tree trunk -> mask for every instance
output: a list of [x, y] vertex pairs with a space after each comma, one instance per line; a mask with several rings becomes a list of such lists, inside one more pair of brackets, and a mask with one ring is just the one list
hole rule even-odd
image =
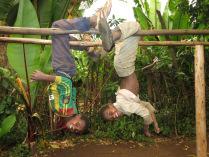
[[[4, 42], [0, 42], [0, 67], [7, 68], [8, 66], [8, 62], [6, 54], [6, 45], [8, 45]], [[2, 88], [0, 88], [0, 100], [3, 100], [1, 99], [5, 96], [6, 92], [5, 94], [6, 91]], [[1, 21], [0, 22], [0, 26], [4, 25], [5, 23]], [[2, 82], [2, 79], [0, 75], [0, 82]], [[1, 34], [0, 36], [1, 38]]]
[[4, 68], [8, 67], [8, 60], [6, 54], [6, 43], [1, 43], [0, 41], [0, 67], [4, 67]]
[[[6, 48], [7, 44], [4, 42], [0, 42], [0, 67], [8, 67], [8, 60], [6, 54]], [[5, 22], [4, 21], [0, 21], [0, 26], [4, 26], [5, 24]], [[0, 35], [0, 37], [3, 37], [5, 35]]]

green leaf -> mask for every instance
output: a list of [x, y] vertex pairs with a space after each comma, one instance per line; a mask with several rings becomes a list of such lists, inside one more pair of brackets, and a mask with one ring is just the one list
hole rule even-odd
[[18, 0], [0, 0], [0, 21], [5, 21], [10, 10], [12, 9], [14, 5], [18, 3]]
[[14, 125], [16, 121], [16, 117], [15, 114], [13, 114], [5, 118], [1, 124], [0, 131], [0, 138], [4, 135], [8, 133]]
[[[183, 12], [177, 10], [173, 18], [173, 25], [172, 29], [187, 29], [189, 26], [189, 15], [187, 13], [183, 13]], [[172, 40], [181, 40], [181, 37], [176, 36], [172, 36]]]
[[52, 12], [53, 12], [52, 7], [52, 2], [54, 1], [50, 0], [42, 0], [38, 1], [38, 13], [40, 24], [41, 27], [43, 28], [47, 28], [51, 26]]
[[66, 18], [68, 7], [69, 9], [70, 1], [72, 0], [53, 0], [53, 21], [55, 21], [61, 19]]
[[9, 13], [8, 13], [6, 21], [7, 25], [12, 26], [14, 25], [17, 15], [18, 11], [19, 3], [18, 3], [11, 8], [13, 9], [10, 9]]
[[9, 70], [4, 68], [0, 67], [0, 76], [3, 78], [11, 85], [18, 91], [19, 88], [17, 86], [15, 82], [15, 77], [13, 76], [12, 75]]
[[146, 11], [146, 15], [149, 15], [150, 10], [149, 5], [147, 1], [148, 0], [145, 0], [144, 5], [144, 7]]
[[171, 12], [175, 12], [178, 7], [178, 5], [182, 2], [184, 1], [181, 0], [168, 0], [168, 5]]
[[141, 29], [149, 29], [150, 28], [149, 19], [147, 18], [143, 12], [141, 7], [135, 7], [137, 8], [132, 8], [134, 9], [134, 13], [136, 20], [140, 23]]
[[51, 53], [52, 49], [51, 51], [51, 46], [47, 45], [46, 45], [40, 56], [40, 67], [41, 71], [45, 72], [46, 73], [50, 73], [52, 71], [51, 62], [51, 55], [52, 55]]
[[[40, 45], [26, 44], [25, 43], [25, 48], [24, 50], [23, 48], [23, 44], [8, 44], [7, 50], [7, 54], [10, 65], [13, 67], [23, 81], [26, 82], [26, 75], [24, 63], [24, 55], [23, 53], [25, 49], [26, 57], [27, 67], [28, 71], [28, 75], [30, 76], [34, 70], [39, 69], [39, 66], [41, 47]], [[17, 18], [15, 24], [15, 26], [20, 27], [32, 27], [39, 28], [39, 24], [35, 9], [30, 1], [31, 0], [20, 0]], [[40, 38], [40, 36], [38, 35], [12, 35], [12, 37], [17, 37], [36, 38]], [[34, 101], [35, 96], [36, 84], [32, 83], [31, 84], [32, 102]]]
[[165, 7], [163, 14], [163, 18], [165, 22], [166, 28], [169, 29], [170, 28], [169, 23], [170, 19], [169, 18], [169, 1], [168, 1]]
[[3, 113], [6, 106], [4, 102], [1, 102], [0, 105], [0, 114]]
[[[139, 6], [133, 8], [135, 17], [137, 21], [138, 21], [140, 25], [142, 30], [144, 29], [147, 30], [151, 28], [152, 28], [152, 23], [148, 17], [148, 15], [147, 15], [142, 11], [145, 9], [142, 9], [141, 5], [137, 5]], [[144, 40], [156, 40], [156, 38], [154, 37], [144, 37]], [[148, 5], [148, 4], [149, 3], [145, 4]], [[147, 8], [149, 7], [147, 6], [146, 6]]]
[[150, 19], [153, 25], [156, 29], [158, 29], [160, 25], [159, 22], [158, 17], [156, 11], [156, 10], [160, 10], [161, 8], [160, 9], [160, 4], [159, 0], [151, 0], [150, 3], [149, 20]]
[[2, 88], [3, 86], [6, 90], [9, 86], [9, 85], [7, 81], [6, 80], [2, 80], [2, 81], [1, 85], [2, 83]]
[[189, 25], [188, 22], [189, 24], [189, 15], [186, 13], [180, 12], [182, 11], [177, 11], [176, 14], [175, 13], [173, 20], [174, 18], [173, 25], [173, 29], [187, 29]]

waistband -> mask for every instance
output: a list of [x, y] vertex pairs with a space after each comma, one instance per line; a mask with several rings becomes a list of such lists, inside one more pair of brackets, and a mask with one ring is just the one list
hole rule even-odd
[[72, 80], [72, 77], [68, 74], [62, 71], [58, 71], [60, 70], [56, 71], [56, 75], [62, 76], [67, 78], [71, 80]]

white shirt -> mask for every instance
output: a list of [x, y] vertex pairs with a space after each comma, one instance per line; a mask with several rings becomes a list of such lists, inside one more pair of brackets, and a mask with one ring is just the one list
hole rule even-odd
[[146, 123], [150, 124], [152, 121], [151, 117], [150, 112], [146, 106], [147, 105], [146, 102], [141, 101], [138, 96], [137, 96], [130, 91], [126, 89], [121, 89], [116, 92], [116, 101], [113, 105], [121, 112], [126, 115], [130, 116], [132, 114], [136, 114], [144, 118], [145, 123]]

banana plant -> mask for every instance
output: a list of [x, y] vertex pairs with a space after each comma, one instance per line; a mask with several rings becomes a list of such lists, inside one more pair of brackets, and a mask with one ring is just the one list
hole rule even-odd
[[[31, 1], [37, 13], [41, 28], [42, 27], [46, 27], [46, 28], [50, 27], [53, 21], [68, 17], [67, 16], [68, 10], [68, 9], [72, 2], [73, 3], [77, 3], [78, 5], [78, 7], [82, 0], [61, 0], [63, 1], [57, 0], [38, 0], [40, 1], [32, 0], [28, 0]], [[15, 21], [16, 17], [18, 13], [18, 9], [19, 1], [21, 0], [1, 0], [0, 3], [0, 23], [6, 24], [9, 25], [13, 25]], [[88, 0], [88, 3], [92, 3], [92, 0]]]
[[[17, 82], [18, 89], [20, 89], [20, 93], [25, 101], [28, 115], [28, 121], [29, 133], [28, 131], [29, 140], [30, 142], [30, 137], [33, 136], [33, 119], [38, 117], [33, 113], [33, 109], [35, 101], [37, 94], [38, 84], [30, 81], [30, 76], [34, 70], [38, 69], [47, 73], [52, 69], [50, 64], [51, 54], [51, 46], [45, 46], [41, 47], [40, 45], [26, 44], [8, 44], [7, 49], [7, 55], [9, 63], [13, 69], [17, 72], [18, 77], [20, 77]], [[50, 27], [53, 20], [57, 20], [66, 16], [67, 10], [71, 0], [63, 0], [61, 4], [59, 0], [39, 1], [33, 1], [40, 3], [34, 4], [29, 0], [19, 0], [17, 17], [14, 26], [19, 27], [30, 27], [35, 28], [46, 27]], [[39, 39], [42, 37], [39, 35], [10, 35], [13, 37], [30, 38], [34, 38]]]
[[143, 0], [135, 0], [135, 2], [137, 5], [134, 9], [135, 16], [137, 20], [141, 25], [142, 29], [151, 29], [156, 28], [154, 29], [159, 29], [159, 20], [156, 11], [159, 10], [160, 10], [161, 5], [159, 0], [150, 0], [150, 2], [149, 4], [147, 0], [141, 1]]
[[71, 1], [73, 0], [61, 0], [63, 1], [57, 0], [39, 0], [41, 1], [36, 1], [36, 4], [33, 5], [37, 6], [36, 10], [38, 15], [39, 23], [40, 21], [40, 27], [44, 27], [47, 28], [51, 26], [52, 22], [57, 20], [62, 19], [67, 17], [68, 9], [71, 4]]
[[[29, 84], [26, 86], [31, 87], [29, 92], [31, 93], [31, 102], [33, 105], [35, 100], [37, 89], [37, 84], [29, 82], [29, 77], [34, 70], [38, 69], [43, 71], [48, 72], [52, 70], [50, 62], [51, 56], [51, 46], [45, 46], [41, 47], [40, 45], [24, 44], [26, 45], [20, 44], [8, 44], [7, 50], [7, 54], [10, 65], [15, 69], [19, 76], [22, 80], [24, 84]], [[67, 9], [70, 4], [71, 0], [64, 0], [61, 4], [59, 0], [35, 1], [33, 3], [29, 0], [19, 0], [19, 5], [17, 17], [14, 26], [21, 27], [31, 27], [35, 28], [46, 27], [50, 27], [53, 20], [57, 20], [63, 18], [65, 18], [67, 13]], [[38, 39], [42, 37], [38, 35], [11, 35], [14, 37], [38, 38]], [[82, 0], [77, 1], [80, 3]]]
[[[168, 0], [163, 13], [160, 12], [160, 8], [161, 4], [160, 5], [159, 0], [150, 0], [150, 4], [149, 6], [147, 0], [141, 1], [143, 0], [135, 0], [137, 7], [134, 8], [135, 17], [140, 24], [143, 30], [144, 29], [150, 29], [154, 28], [155, 29], [184, 29], [191, 28], [191, 24], [189, 22], [189, 16], [187, 12], [182, 9], [182, 6], [188, 6], [189, 4], [187, 0], [182, 3], [181, 1], [178, 1]], [[151, 37], [147, 37], [144, 39], [149, 40], [162, 40], [160, 41], [169, 40], [181, 40], [183, 37], [184, 39], [187, 37], [169, 36], [162, 36], [158, 37], [156, 36], [155, 38]], [[176, 58], [176, 49], [173, 47], [169, 47], [170, 52], [173, 62], [174, 67], [177, 67]]]
[[[161, 4], [160, 4], [159, 0], [150, 0], [150, 4], [145, 0], [143, 2], [140, 0], [135, 0], [135, 2], [137, 5], [134, 9], [135, 16], [137, 20], [141, 25], [142, 29], [153, 29], [151, 28], [158, 29], [165, 29], [165, 28], [162, 28], [162, 24], [160, 20], [159, 19], [159, 15], [156, 11], [160, 11]], [[184, 29], [191, 27], [191, 25], [187, 22], [189, 21], [189, 17], [188, 13], [181, 8], [181, 3], [178, 1], [168, 0], [163, 13], [162, 14], [162, 18], [164, 23], [165, 23], [166, 29]], [[188, 0], [186, 0], [184, 3], [185, 7], [189, 5]]]
[[1, 0], [0, 3], [0, 21], [4, 22], [5, 24], [8, 15], [11, 9], [17, 4], [19, 0]]
[[[168, 0], [169, 5], [170, 15], [170, 19], [172, 22], [172, 27], [170, 28], [175, 29], [185, 29], [192, 28], [192, 26], [190, 22], [190, 18], [187, 11], [188, 9], [189, 4], [188, 0], [180, 2], [175, 2], [170, 0], [169, 2]], [[178, 37], [176, 36], [172, 36], [171, 39], [174, 40], [181, 40], [183, 37], [185, 40], [185, 35], [184, 37], [182, 36]], [[183, 8], [184, 7], [186, 8]]]
[[37, 13], [40, 24], [40, 27], [47, 28], [51, 26], [53, 11], [53, 7], [52, 9], [53, 4], [53, 0], [39, 0], [41, 1], [37, 1]]
[[[39, 69], [40, 65], [41, 46], [40, 45], [24, 44], [15, 44], [11, 43], [13, 44], [8, 44], [7, 49], [7, 55], [9, 63], [16, 72], [21, 79], [17, 79], [17, 84], [25, 101], [26, 111], [27, 111], [28, 127], [28, 137], [29, 145], [34, 133], [34, 126], [32, 116], [33, 115], [32, 106], [33, 106], [37, 91], [37, 83], [32, 83], [29, 81], [30, 77], [30, 75], [34, 70]], [[32, 4], [29, 0], [20, 0], [19, 3], [18, 13], [17, 16], [16, 21], [14, 26], [19, 27], [31, 27], [40, 28], [39, 23], [36, 12], [33, 5]], [[19, 37], [36, 38], [40, 39], [42, 37], [39, 35], [11, 35], [14, 37]]]
[[148, 15], [150, 20], [151, 20], [153, 25], [155, 29], [160, 29], [160, 24], [158, 16], [156, 11], [159, 10], [160, 10], [161, 6], [160, 1], [158, 0], [150, 0], [150, 10], [149, 8], [150, 12], [149, 10], [149, 15]]
[[[31, 83], [29, 80], [30, 75], [34, 70], [39, 69], [40, 58], [41, 52], [41, 47], [40, 45], [36, 45], [28, 44], [27, 45], [21, 44], [15, 44], [11, 43], [13, 44], [8, 44], [7, 48], [7, 52], [8, 60], [10, 64], [14, 69], [17, 73], [19, 77], [23, 80], [24, 84], [28, 84], [26, 85], [31, 88], [30, 89], [29, 93], [31, 93], [30, 98], [31, 96], [31, 102], [33, 105], [35, 98], [37, 86], [37, 83]], [[19, 2], [19, 6], [17, 18], [15, 24], [16, 27], [30, 27], [39, 28], [39, 24], [35, 9], [34, 8], [32, 4], [29, 0], [20, 0]], [[36, 38], [40, 39], [42, 37], [38, 35], [12, 35], [12, 37], [19, 37]]]

